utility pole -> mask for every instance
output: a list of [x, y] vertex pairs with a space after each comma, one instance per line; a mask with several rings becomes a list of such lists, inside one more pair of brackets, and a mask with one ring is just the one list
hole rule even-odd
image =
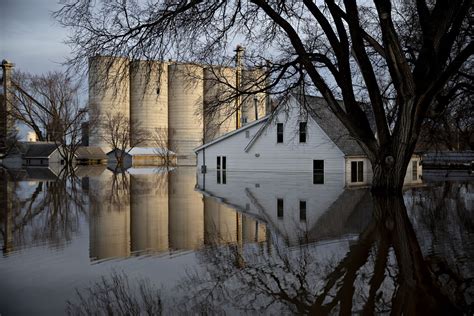
[[2, 69], [3, 79], [2, 78], [3, 96], [1, 99], [0, 110], [0, 156], [7, 154], [7, 140], [10, 131], [14, 128], [12, 119], [10, 114], [10, 110], [12, 102], [12, 84], [11, 77], [12, 71], [14, 64], [6, 60], [3, 60], [1, 65]]
[[245, 49], [241, 45], [237, 45], [235, 52], [236, 52], [236, 88], [237, 92], [236, 101], [236, 129], [240, 128], [241, 124], [241, 111], [242, 113], [241, 104], [241, 97], [240, 93], [241, 87], [242, 65], [242, 56]]

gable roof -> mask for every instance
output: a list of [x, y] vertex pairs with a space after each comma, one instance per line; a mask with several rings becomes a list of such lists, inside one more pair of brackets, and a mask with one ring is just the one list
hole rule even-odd
[[107, 155], [104, 152], [100, 147], [94, 147], [82, 146], [77, 148], [75, 155], [77, 159], [99, 159], [103, 160], [107, 159]]
[[309, 107], [311, 116], [327, 135], [345, 155], [365, 155], [365, 153], [354, 138], [350, 134], [346, 127], [345, 127], [331, 110], [324, 98], [313, 96], [305, 96], [306, 103]]
[[228, 138], [235, 134], [239, 133], [262, 122], [264, 122], [268, 120], [270, 116], [271, 115], [268, 115], [262, 118], [251, 122], [238, 129], [234, 130], [223, 135], [213, 140], [194, 149], [194, 152], [197, 152], [216, 143]]
[[57, 148], [56, 144], [52, 143], [33, 143], [31, 144], [30, 144], [24, 156], [24, 158], [49, 158], [49, 157]]
[[[270, 114], [258, 120], [252, 122], [238, 129], [225, 134], [213, 140], [194, 149], [194, 153], [230, 137], [260, 123], [265, 122], [249, 142], [243, 150], [247, 153], [265, 129], [277, 114], [283, 103], [288, 102], [293, 99], [300, 103], [300, 106], [308, 110], [311, 117], [316, 123], [336, 145], [346, 156], [355, 156], [366, 155], [357, 142], [328, 106], [324, 98], [315, 96], [306, 95], [303, 100], [295, 96], [289, 97], [284, 101]], [[342, 101], [340, 101], [342, 106]]]

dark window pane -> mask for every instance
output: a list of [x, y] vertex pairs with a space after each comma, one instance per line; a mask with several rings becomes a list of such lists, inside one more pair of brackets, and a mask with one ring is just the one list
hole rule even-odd
[[418, 165], [416, 160], [413, 160], [412, 163], [412, 179], [413, 181], [417, 180], [417, 165]]
[[313, 160], [313, 184], [324, 184], [324, 160]]
[[364, 181], [363, 178], [363, 161], [359, 161], [358, 164], [358, 182], [362, 182]]
[[306, 201], [300, 201], [300, 220], [302, 221], [306, 221]]
[[277, 143], [283, 143], [283, 123], [277, 123]]
[[283, 133], [283, 123], [277, 123], [277, 132], [279, 133]]
[[222, 171], [222, 184], [226, 184], [226, 171], [224, 171], [226, 170]]
[[352, 161], [351, 164], [351, 182], [357, 182], [357, 163], [356, 161]]
[[225, 170], [226, 170], [226, 158], [224, 155], [222, 158], [222, 169]]
[[307, 123], [305, 122], [300, 122], [299, 125], [299, 139], [300, 143], [305, 143], [306, 141], [306, 133]]
[[277, 199], [277, 217], [279, 218], [283, 218], [283, 199]]
[[217, 170], [217, 184], [220, 184], [221, 182], [221, 171], [219, 170]]
[[221, 158], [219, 155], [217, 158], [217, 170], [220, 170], [221, 166]]

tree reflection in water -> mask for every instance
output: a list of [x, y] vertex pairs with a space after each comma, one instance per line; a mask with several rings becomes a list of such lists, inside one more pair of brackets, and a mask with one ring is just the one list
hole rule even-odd
[[[463, 270], [441, 252], [424, 255], [409, 216], [402, 196], [379, 196], [373, 196], [373, 215], [371, 221], [359, 235], [357, 241], [351, 241], [349, 248], [342, 257], [337, 255], [344, 241], [337, 241], [332, 244], [316, 243], [302, 244], [296, 247], [288, 247], [279, 239], [274, 239], [271, 244], [223, 245], [217, 240], [211, 245], [197, 252], [200, 267], [188, 273], [174, 292], [178, 297], [163, 297], [161, 293], [145, 294], [148, 299], [153, 297], [156, 304], [168, 312], [218, 314], [231, 312], [248, 313], [289, 313], [325, 315], [358, 313], [367, 315], [385, 313], [412, 315], [436, 315], [473, 314], [473, 298], [472, 267]], [[113, 276], [109, 282], [102, 280], [103, 285], [107, 284], [109, 292], [120, 291], [120, 296], [102, 296], [95, 293], [105, 290], [99, 284], [89, 288], [87, 298], [79, 294], [79, 303], [69, 303], [69, 314], [82, 314], [87, 311], [81, 302], [91, 301], [105, 313], [108, 308], [123, 315], [117, 308], [118, 300], [137, 300], [136, 294], [130, 293], [127, 279]], [[437, 237], [422, 235], [438, 232], [443, 225], [432, 203], [451, 211], [453, 206], [445, 205], [448, 196], [439, 193], [439, 187], [432, 186], [433, 192], [424, 192], [425, 202], [420, 202], [416, 194], [404, 196], [410, 206], [416, 226], [424, 225], [416, 219], [421, 217], [430, 229], [417, 233], [424, 239]], [[468, 234], [472, 234], [472, 214], [461, 215], [462, 208], [457, 215], [459, 222], [450, 221], [449, 225], [468, 225]], [[451, 189], [442, 187], [452, 194], [460, 194]], [[141, 307], [140, 313], [147, 313], [143, 303]], [[437, 201], [428, 203], [430, 195]], [[462, 200], [461, 196], [457, 195], [452, 200]], [[117, 280], [128, 285], [116, 284]], [[446, 233], [441, 238], [450, 238]]]
[[181, 304], [183, 310], [214, 312], [223, 312], [229, 305], [237, 309], [255, 312], [282, 311], [297, 313], [323, 315], [337, 313], [343, 314], [360, 313], [364, 314], [387, 313], [415, 315], [456, 314], [469, 308], [461, 295], [457, 296], [456, 291], [462, 292], [465, 285], [459, 284], [460, 288], [456, 288], [454, 292], [447, 292], [440, 286], [443, 278], [449, 277], [463, 279], [451, 270], [452, 274], [436, 275], [430, 266], [430, 262], [424, 260], [414, 231], [408, 217], [402, 196], [374, 196], [374, 217], [342, 260], [322, 259], [317, 247], [310, 245], [302, 245], [296, 249], [275, 246], [268, 250], [252, 249], [242, 252], [235, 247], [224, 247], [208, 248], [200, 253], [200, 258], [207, 273], [196, 273], [183, 283], [183, 289], [193, 284], [188, 294]]
[[0, 222], [2, 222], [0, 229], [4, 242], [3, 250], [4, 254], [9, 254], [13, 249], [43, 243], [56, 247], [61, 247], [72, 239], [72, 235], [78, 231], [80, 218], [86, 215], [87, 207], [87, 201], [81, 191], [81, 180], [72, 174], [65, 174], [61, 172], [59, 176], [44, 175], [46, 169], [42, 169], [41, 175], [46, 177], [42, 179], [26, 182], [22, 175], [9, 173], [5, 170], [1, 171], [2, 179], [2, 211], [0, 215]]

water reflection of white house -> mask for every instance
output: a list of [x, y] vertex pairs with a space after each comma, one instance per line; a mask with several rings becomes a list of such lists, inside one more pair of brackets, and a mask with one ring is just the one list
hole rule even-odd
[[[372, 177], [372, 169], [369, 161], [359, 145], [349, 134], [347, 130], [327, 107], [323, 98], [307, 96], [308, 107], [303, 107], [295, 97], [291, 97], [277, 108], [273, 114], [251, 123], [239, 129], [224, 135], [195, 149], [197, 157], [197, 165], [201, 172], [217, 171], [216, 178], [217, 182], [226, 183], [228, 172], [238, 171], [267, 172], [278, 172], [283, 171], [292, 173], [301, 172], [312, 173], [312, 178], [307, 185], [318, 185], [327, 184], [328, 175], [339, 174], [345, 186], [367, 185], [371, 183]], [[419, 155], [414, 155], [410, 161], [405, 179], [405, 184], [421, 183], [421, 167]]]
[[276, 231], [291, 245], [297, 245], [302, 238], [308, 238], [308, 242], [329, 239], [338, 239], [344, 236], [353, 237], [361, 231], [370, 219], [372, 209], [369, 189], [346, 189], [344, 185], [343, 172], [335, 172], [325, 175], [325, 185], [319, 186], [312, 186], [313, 178], [312, 173], [258, 172], [227, 172], [226, 184], [217, 183], [217, 171], [211, 171], [207, 173], [198, 175], [197, 190], [204, 194], [207, 199], [213, 199], [218, 203], [239, 210], [264, 223], [269, 224], [272, 231]]

